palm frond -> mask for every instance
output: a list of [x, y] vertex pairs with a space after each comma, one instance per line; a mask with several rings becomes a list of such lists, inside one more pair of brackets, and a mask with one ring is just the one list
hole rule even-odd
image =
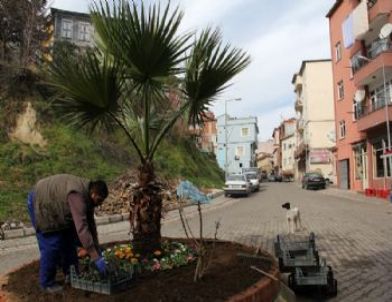
[[202, 123], [202, 115], [216, 99], [228, 86], [231, 79], [247, 67], [250, 63], [250, 56], [240, 49], [231, 47], [230, 44], [223, 45], [220, 30], [208, 28], [201, 33], [200, 37], [196, 40], [190, 56], [187, 61], [186, 72], [184, 82], [184, 92], [189, 102], [188, 118], [190, 125], [196, 125]]
[[127, 69], [128, 76], [141, 85], [158, 86], [162, 86], [162, 81], [169, 76], [180, 72], [179, 64], [185, 60], [185, 54], [190, 46], [189, 40], [192, 35], [178, 35], [178, 29], [184, 14], [177, 8], [171, 13], [169, 11], [169, 3], [162, 11], [159, 5], [153, 5], [149, 7], [147, 12], [142, 2], [139, 9], [134, 3], [132, 6], [127, 2], [113, 3], [109, 5], [107, 1], [101, 2], [95, 2], [91, 8], [93, 22], [100, 39], [106, 46], [114, 56], [122, 59]]
[[85, 127], [93, 130], [98, 126], [110, 127], [113, 122], [113, 116], [119, 113], [123, 86], [122, 68], [115, 62], [106, 56], [102, 56], [96, 51], [88, 51], [77, 60], [67, 59], [57, 61], [51, 66], [50, 73], [50, 84], [56, 88], [59, 93], [58, 100], [56, 106], [66, 120], [72, 124], [79, 127]]

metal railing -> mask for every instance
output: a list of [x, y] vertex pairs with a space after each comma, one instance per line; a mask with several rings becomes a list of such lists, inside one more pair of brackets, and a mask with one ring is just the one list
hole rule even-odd
[[390, 40], [386, 39], [381, 39], [383, 40], [377, 40], [373, 42], [368, 50], [368, 56], [366, 56], [370, 59], [373, 59], [379, 55], [380, 53], [385, 52], [392, 51], [392, 44]]
[[387, 52], [392, 52], [392, 41], [387, 39], [381, 39], [383, 40], [378, 40], [374, 41], [368, 49], [367, 52], [367, 56], [362, 55], [361, 52], [358, 53], [354, 55], [351, 59], [351, 65], [353, 73], [355, 73], [363, 67], [369, 63], [379, 55], [382, 53]]

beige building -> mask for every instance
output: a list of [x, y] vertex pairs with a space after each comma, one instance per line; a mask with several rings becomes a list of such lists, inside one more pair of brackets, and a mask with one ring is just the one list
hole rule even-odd
[[296, 164], [295, 159], [295, 153], [297, 141], [297, 136], [296, 125], [297, 123], [295, 118], [291, 118], [282, 122], [281, 127], [280, 125], [281, 131], [281, 141], [280, 145], [281, 149], [281, 165], [282, 169], [281, 174], [284, 179], [292, 179], [296, 176], [296, 172], [295, 168]]
[[307, 171], [319, 171], [326, 177], [335, 182], [336, 180], [335, 162], [333, 153], [336, 144], [335, 131], [332, 67], [331, 60], [328, 59], [324, 60], [319, 60], [303, 61], [298, 73], [294, 74], [292, 81], [296, 95], [295, 105], [295, 109], [297, 113], [297, 138], [295, 155], [296, 161], [295, 167], [297, 178], [301, 179], [303, 174]]

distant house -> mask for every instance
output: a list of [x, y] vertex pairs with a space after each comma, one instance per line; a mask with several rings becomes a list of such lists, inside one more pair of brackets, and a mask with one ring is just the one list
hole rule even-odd
[[274, 164], [274, 155], [273, 157], [274, 149], [274, 140], [270, 139], [266, 141], [264, 141], [259, 143], [256, 151], [257, 155], [256, 162], [257, 160], [257, 167], [259, 167], [261, 171], [262, 171], [268, 174], [271, 174], [273, 170]]
[[285, 120], [281, 123], [280, 128], [280, 139], [281, 161], [281, 173], [283, 177], [287, 178], [292, 179], [296, 176], [296, 172], [295, 168], [296, 164], [295, 157], [295, 151], [297, 140], [296, 132], [296, 128], [297, 122], [295, 118], [292, 118]]
[[53, 30], [52, 43], [59, 41], [67, 41], [81, 48], [94, 46], [94, 28], [92, 24], [91, 18], [89, 14], [71, 11], [68, 11], [55, 8], [51, 8], [52, 22]]
[[257, 123], [257, 117], [253, 117], [233, 118], [227, 115], [222, 115], [217, 118], [217, 151], [216, 155], [219, 167], [220, 166], [224, 171], [227, 163], [227, 173], [241, 173], [243, 168], [256, 167], [256, 151], [258, 142], [257, 137], [259, 131]]
[[199, 149], [200, 149], [205, 152], [214, 153], [216, 152], [217, 144], [217, 127], [216, 125], [217, 121], [214, 114], [212, 112], [208, 111], [207, 111], [203, 120], [203, 123], [200, 130], [200, 134], [197, 141]]
[[280, 139], [281, 131], [280, 127], [276, 127], [278, 128], [274, 128], [272, 135], [273, 141], [273, 168], [274, 174], [279, 175], [281, 174], [282, 164], [281, 159], [282, 155], [281, 152]]

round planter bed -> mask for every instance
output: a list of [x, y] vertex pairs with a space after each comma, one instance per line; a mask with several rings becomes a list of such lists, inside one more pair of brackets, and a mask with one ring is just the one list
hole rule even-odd
[[[43, 294], [38, 285], [38, 272], [39, 262], [35, 261], [19, 268], [0, 278], [0, 302], [39, 301], [92, 301], [96, 302], [107, 301], [141, 301], [146, 302], [165, 301], [169, 302], [182, 301], [192, 302], [197, 301], [229, 301], [233, 302], [258, 301], [262, 302], [273, 301], [278, 294], [280, 287], [279, 281], [273, 279], [279, 279], [279, 272], [278, 267], [274, 259], [270, 254], [266, 253], [253, 257], [255, 249], [237, 243], [224, 241], [217, 241], [210, 266], [202, 280], [195, 283], [193, 279], [196, 263], [191, 264], [170, 270], [144, 274], [137, 277], [130, 287], [126, 290], [111, 296], [102, 295], [78, 290], [66, 285], [63, 293], [55, 295]], [[275, 278], [267, 277], [250, 267], [255, 267], [266, 272]], [[62, 275], [58, 274], [59, 282], [63, 284]], [[189, 241], [182, 239], [175, 239], [184, 243]]]

